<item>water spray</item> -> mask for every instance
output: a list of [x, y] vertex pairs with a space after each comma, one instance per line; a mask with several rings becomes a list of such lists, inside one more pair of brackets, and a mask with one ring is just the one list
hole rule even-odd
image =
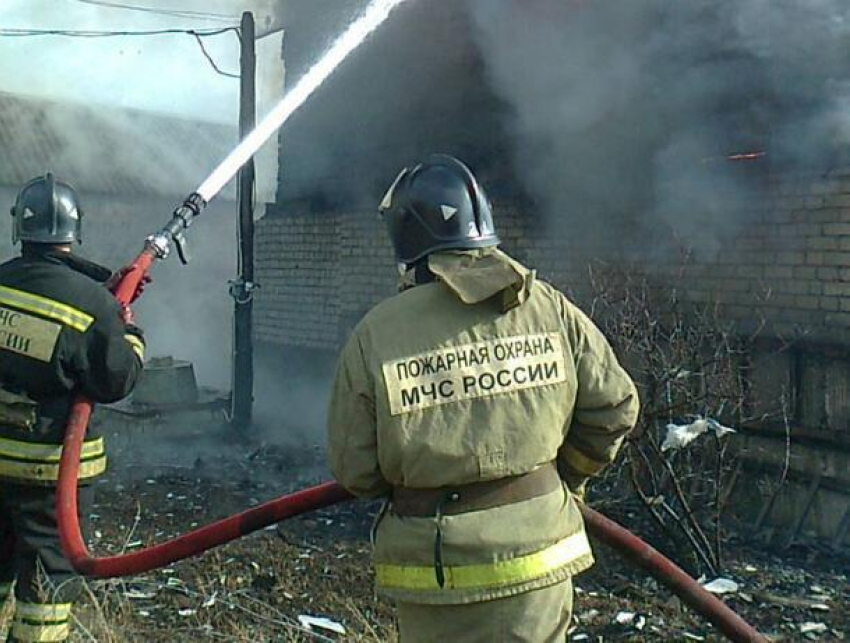
[[282, 99], [183, 202], [174, 212], [171, 221], [163, 228], [147, 240], [146, 249], [156, 259], [164, 259], [170, 254], [171, 244], [175, 245], [182, 263], [188, 263], [188, 255], [185, 238], [185, 231], [206, 206], [236, 174], [239, 170], [289, 119], [327, 79], [350, 54], [366, 40], [371, 33], [386, 21], [393, 9], [406, 0], [374, 0], [367, 8], [333, 43], [325, 53], [304, 75]]

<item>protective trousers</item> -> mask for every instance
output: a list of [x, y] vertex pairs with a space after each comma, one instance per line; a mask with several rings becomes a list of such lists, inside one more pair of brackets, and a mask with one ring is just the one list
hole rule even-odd
[[572, 613], [573, 595], [572, 578], [556, 584], [505, 598], [466, 604], [428, 604], [398, 603], [397, 608], [400, 643], [519, 643], [565, 643]]
[[[7, 641], [18, 643], [44, 643], [65, 641], [69, 637], [71, 608], [81, 591], [82, 582], [61, 552], [55, 513], [56, 491], [55, 487], [22, 485], [0, 481], [0, 606], [14, 589], [16, 602], [14, 615]], [[93, 499], [93, 487], [84, 486], [79, 489], [78, 503], [81, 525], [85, 534]]]

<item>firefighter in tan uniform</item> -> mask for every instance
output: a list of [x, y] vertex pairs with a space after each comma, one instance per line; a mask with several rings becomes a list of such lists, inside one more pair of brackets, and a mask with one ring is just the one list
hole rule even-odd
[[634, 427], [638, 410], [636, 389], [597, 327], [564, 296], [500, 250], [488, 200], [470, 170], [455, 158], [439, 155], [401, 172], [380, 205], [403, 273], [401, 292], [370, 311], [355, 328], [339, 359], [329, 412], [329, 460], [336, 479], [356, 496], [389, 499], [374, 528], [374, 561], [378, 591], [397, 602], [401, 641], [477, 642], [526, 641], [565, 641], [572, 608], [572, 576], [592, 566], [593, 558], [576, 502], [587, 480], [613, 461], [624, 436]]
[[[12, 209], [14, 219], [13, 240], [22, 242], [22, 255], [0, 265], [0, 605], [13, 590], [17, 601], [7, 641], [44, 643], [64, 641], [69, 637], [72, 605], [82, 585], [60, 549], [55, 513], [56, 485], [65, 429], [73, 398], [80, 392], [96, 402], [113, 402], [129, 394], [141, 372], [144, 344], [141, 331], [133, 324], [129, 307], [122, 310], [102, 282], [110, 278], [111, 271], [72, 254], [71, 247], [80, 237], [82, 213], [73, 189], [49, 175], [34, 179], [22, 188]], [[103, 438], [90, 431], [83, 444], [80, 464], [79, 517], [85, 534], [93, 493], [89, 483], [106, 469], [106, 459]]]

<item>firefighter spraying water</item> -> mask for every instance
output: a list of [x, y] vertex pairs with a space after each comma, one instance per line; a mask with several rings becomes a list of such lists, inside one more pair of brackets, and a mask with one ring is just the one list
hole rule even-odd
[[[121, 556], [97, 558], [90, 555], [83, 540], [78, 521], [76, 487], [83, 440], [92, 409], [91, 400], [81, 397], [74, 402], [66, 432], [58, 480], [57, 511], [62, 549], [77, 572], [96, 577], [126, 576], [157, 568], [199, 553], [286, 518], [350, 499], [352, 495], [335, 483], [326, 483], [279, 498], [153, 547]], [[147, 240], [143, 250], [123, 272], [123, 279], [113, 292], [121, 305], [129, 302], [155, 260], [166, 258], [174, 245], [183, 263], [187, 261], [185, 233], [194, 220], [240, 168], [289, 118], [333, 72], [404, 0], [375, 0], [346, 30], [323, 56], [263, 120], [174, 212], [170, 221]], [[761, 637], [727, 607], [700, 589], [698, 584], [647, 545], [586, 507], [581, 507], [590, 532], [630, 554], [633, 559], [667, 584], [735, 641], [763, 641]]]
[[[134, 323], [129, 304], [120, 308], [105, 287], [114, 281], [109, 270], [75, 254], [72, 246], [82, 241], [84, 211], [73, 187], [49, 174], [34, 178], [21, 188], [12, 208], [14, 244], [20, 242], [20, 256], [0, 264], [0, 325], [3, 335], [0, 351], [0, 539], [0, 602], [15, 591], [15, 610], [8, 641], [64, 641], [70, 632], [70, 612], [83, 587], [60, 547], [55, 511], [57, 466], [71, 402], [79, 392], [100, 403], [116, 402], [130, 394], [141, 372], [144, 358], [144, 334]], [[95, 429], [86, 436], [74, 486], [79, 478], [80, 520], [86, 522], [94, 496], [93, 482], [106, 470], [106, 451], [103, 438]], [[42, 591], [45, 585], [55, 589], [50, 593]]]

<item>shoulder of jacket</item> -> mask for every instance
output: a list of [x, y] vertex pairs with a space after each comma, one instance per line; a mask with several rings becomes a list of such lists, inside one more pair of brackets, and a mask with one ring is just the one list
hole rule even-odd
[[423, 314], [420, 303], [423, 296], [430, 296], [425, 292], [438, 284], [424, 284], [393, 295], [380, 302], [367, 311], [353, 327], [344, 344], [348, 346], [355, 342], [363, 346], [371, 346], [373, 342], [379, 342], [381, 337], [395, 329], [405, 327], [406, 321]]
[[33, 272], [33, 263], [26, 261], [19, 257], [0, 266], [0, 281], [10, 288], [22, 290], [72, 308], [92, 317], [96, 320], [102, 317], [117, 314], [119, 309], [117, 303], [102, 284], [58, 262], [37, 262], [38, 270]]
[[432, 283], [417, 286], [391, 296], [378, 303], [363, 316], [361, 322], [380, 324], [388, 318], [394, 322], [400, 318], [404, 318], [408, 316], [422, 314], [417, 310], [423, 300], [431, 298], [435, 292], [441, 290], [440, 284]]
[[111, 293], [100, 283], [84, 274], [78, 272], [69, 267], [59, 264], [57, 268], [57, 278], [61, 277], [67, 286], [67, 296], [69, 304], [78, 306], [96, 317], [108, 314], [113, 314], [118, 308], [118, 304]]
[[568, 315], [572, 315], [578, 308], [567, 295], [547, 281], [537, 278], [534, 283], [534, 292], [537, 296], [549, 299]]
[[542, 296], [547, 298], [556, 309], [563, 325], [563, 329], [573, 341], [578, 341], [578, 337], [598, 330], [596, 326], [587, 313], [568, 296], [557, 288], [545, 281], [537, 281], [535, 285], [540, 286]]

